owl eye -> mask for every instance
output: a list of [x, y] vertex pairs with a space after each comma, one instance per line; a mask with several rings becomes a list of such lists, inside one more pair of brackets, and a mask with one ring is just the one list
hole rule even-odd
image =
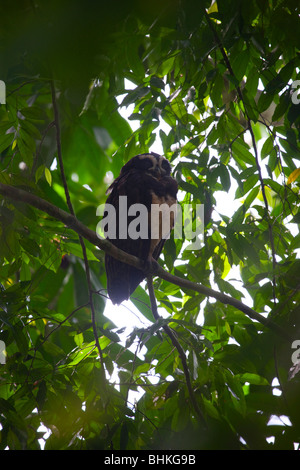
[[144, 162], [145, 166], [145, 169], [148, 169], [153, 168], [154, 164], [152, 160], [148, 159], [147, 158]]

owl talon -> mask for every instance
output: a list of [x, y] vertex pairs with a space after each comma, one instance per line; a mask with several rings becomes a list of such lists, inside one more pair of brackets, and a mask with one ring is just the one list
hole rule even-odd
[[144, 269], [144, 273], [146, 276], [155, 274], [155, 272], [157, 272], [159, 265], [157, 261], [152, 257], [149, 257], [145, 262]]

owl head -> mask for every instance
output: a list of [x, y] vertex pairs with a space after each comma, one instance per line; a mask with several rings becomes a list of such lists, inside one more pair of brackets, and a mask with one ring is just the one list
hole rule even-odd
[[122, 176], [130, 170], [134, 169], [143, 171], [154, 177], [158, 179], [165, 176], [170, 176], [171, 170], [171, 166], [169, 162], [166, 158], [155, 153], [151, 151], [151, 153], [140, 154], [130, 159], [123, 167], [120, 175]]

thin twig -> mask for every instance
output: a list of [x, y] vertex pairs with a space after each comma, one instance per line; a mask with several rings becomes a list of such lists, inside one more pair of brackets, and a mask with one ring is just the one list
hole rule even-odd
[[[173, 345], [177, 350], [181, 360], [188, 390], [189, 392], [190, 398], [195, 411], [202, 422], [205, 424], [205, 420], [196, 400], [192, 386], [188, 367], [186, 358], [185, 353], [174, 333], [171, 328], [167, 325], [163, 325], [163, 329], [169, 337]], [[151, 275], [147, 277], [148, 288], [151, 306], [153, 316], [155, 320], [159, 320], [160, 318], [159, 314], [158, 314], [156, 301], [153, 284], [152, 276]]]
[[28, 369], [27, 375], [25, 381], [28, 382], [29, 376], [33, 363], [35, 360], [37, 352], [41, 347], [54, 332], [58, 329], [67, 321], [79, 310], [88, 305], [89, 304], [85, 304], [78, 307], [73, 310], [70, 314], [65, 317], [65, 319], [58, 323], [58, 325], [53, 328], [46, 336], [44, 336], [43, 340], [37, 344], [34, 348], [33, 356], [32, 356]]
[[[244, 110], [247, 122], [247, 126], [251, 136], [252, 144], [257, 168], [258, 172], [265, 209], [266, 217], [268, 225], [269, 237], [272, 255], [273, 269], [273, 278], [272, 282], [273, 288], [273, 297], [275, 302], [276, 298], [275, 289], [276, 282], [275, 278], [276, 258], [272, 228], [269, 216], [269, 208], [265, 190], [265, 186], [262, 175], [258, 154], [255, 137], [251, 121], [243, 95], [242, 91], [239, 85], [237, 85], [236, 88], [240, 101], [243, 103]], [[205, 8], [204, 13], [207, 23], [211, 30], [213, 34], [218, 47], [222, 55], [227, 68], [231, 76], [236, 79], [230, 61], [217, 32]]]
[[[54, 114], [54, 120], [56, 131], [57, 153], [59, 166], [63, 185], [67, 203], [69, 210], [73, 217], [75, 217], [75, 213], [72, 205], [69, 191], [65, 174], [62, 156], [61, 144], [60, 127], [59, 114], [56, 97], [56, 92], [53, 79], [50, 82], [51, 87], [52, 99]], [[96, 318], [94, 305], [93, 298], [93, 291], [91, 283], [90, 271], [88, 261], [85, 244], [83, 239], [81, 235], [79, 235], [79, 239], [83, 255], [85, 267], [88, 290], [89, 300], [91, 310], [92, 318], [92, 324], [94, 337], [95, 341], [99, 354], [100, 360], [102, 365], [103, 373], [104, 375], [104, 367], [103, 356], [101, 348], [98, 337], [96, 323]]]
[[61, 143], [61, 136], [60, 127], [59, 114], [56, 96], [56, 92], [53, 80], [51, 80], [50, 83], [51, 86], [52, 100], [54, 115], [54, 123], [56, 130], [56, 134], [57, 154], [61, 177], [63, 185], [66, 198], [67, 205], [71, 214], [75, 217], [75, 213], [71, 201], [69, 191], [65, 174], [62, 156]]
[[43, 144], [47, 134], [50, 129], [55, 126], [55, 122], [53, 121], [49, 123], [44, 132], [41, 138], [41, 140], [37, 151], [32, 165], [31, 172], [31, 177], [33, 177], [34, 173], [35, 173], [37, 164], [41, 150]]

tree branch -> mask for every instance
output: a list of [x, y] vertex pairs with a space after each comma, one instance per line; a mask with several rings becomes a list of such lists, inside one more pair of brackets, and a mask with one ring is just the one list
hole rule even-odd
[[[67, 212], [55, 206], [49, 202], [31, 193], [10, 185], [0, 183], [0, 194], [7, 198], [28, 204], [42, 211], [60, 221], [93, 244], [111, 256], [123, 262], [131, 265], [143, 271], [145, 267], [145, 263], [138, 258], [116, 247], [109, 240], [99, 237], [95, 232], [84, 225], [78, 219]], [[157, 263], [154, 263], [151, 272], [147, 272], [146, 275], [156, 275], [161, 278], [182, 288], [192, 290], [205, 295], [205, 296], [214, 298], [225, 304], [231, 305], [251, 318], [257, 321], [275, 332], [290, 343], [294, 338], [278, 325], [268, 318], [265, 317], [244, 304], [240, 301], [234, 298], [205, 286], [171, 274], [167, 272]]]

